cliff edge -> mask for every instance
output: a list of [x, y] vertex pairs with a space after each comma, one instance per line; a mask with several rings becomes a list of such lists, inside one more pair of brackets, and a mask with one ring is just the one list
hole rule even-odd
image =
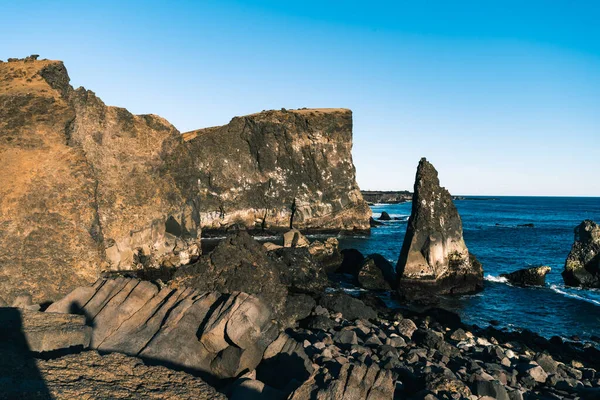
[[311, 109], [289, 110], [283, 109], [279, 111], [266, 111], [246, 116], [233, 118], [229, 124], [185, 133], [184, 137], [187, 147], [196, 158], [199, 176], [201, 207], [201, 226], [205, 229], [225, 229], [233, 225], [242, 225], [251, 229], [281, 230], [289, 228], [292, 223], [295, 228], [306, 230], [368, 230], [371, 211], [363, 199], [355, 179], [355, 170], [352, 160], [352, 112], [346, 109]]

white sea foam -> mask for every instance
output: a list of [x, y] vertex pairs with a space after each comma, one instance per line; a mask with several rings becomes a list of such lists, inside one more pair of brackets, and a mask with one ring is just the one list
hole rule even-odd
[[596, 305], [600, 306], [600, 301], [573, 293], [573, 291], [577, 290], [578, 289], [573, 290], [564, 288], [565, 287], [560, 287], [556, 285], [552, 285], [551, 284], [550, 289], [557, 293], [561, 294], [568, 297], [580, 300]]
[[504, 283], [508, 283], [508, 282], [507, 278], [503, 277], [499, 277], [488, 274], [484, 276], [484, 279], [491, 282]]

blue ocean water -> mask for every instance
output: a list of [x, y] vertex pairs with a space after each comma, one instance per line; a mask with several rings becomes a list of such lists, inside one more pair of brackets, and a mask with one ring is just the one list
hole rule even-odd
[[[463, 221], [464, 237], [469, 250], [475, 254], [484, 265], [485, 288], [479, 294], [443, 299], [441, 306], [459, 313], [465, 322], [485, 326], [492, 320], [499, 321], [499, 326], [512, 329], [525, 328], [547, 337], [557, 335], [569, 338], [574, 335], [586, 340], [591, 335], [600, 336], [600, 290], [586, 290], [565, 287], [560, 274], [574, 239], [574, 229], [583, 219], [590, 219], [600, 222], [600, 198], [534, 197], [494, 197], [493, 200], [459, 200], [454, 201]], [[364, 254], [380, 253], [396, 265], [411, 209], [411, 202], [393, 205], [372, 205], [373, 215], [376, 219], [383, 211], [402, 220], [386, 222], [383, 226], [373, 228], [370, 236], [340, 238], [340, 247], [345, 248], [356, 248]], [[531, 266], [543, 265], [553, 268], [546, 278], [547, 285], [542, 288], [524, 288], [512, 286], [499, 278], [500, 274]], [[533, 223], [534, 228], [517, 226]]]

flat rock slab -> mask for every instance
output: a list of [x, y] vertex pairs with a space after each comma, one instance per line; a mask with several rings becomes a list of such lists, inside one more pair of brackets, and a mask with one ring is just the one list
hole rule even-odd
[[[28, 367], [9, 377], [3, 376], [4, 384], [0, 398], [55, 399], [221, 399], [227, 398], [202, 380], [186, 373], [173, 371], [161, 366], [147, 366], [140, 359], [116, 353], [102, 356], [95, 351], [88, 351], [49, 360], [35, 360], [27, 362]], [[7, 378], [12, 380], [8, 385]]]
[[90, 342], [92, 330], [86, 323], [85, 317], [80, 315], [49, 313], [22, 310], [15, 308], [0, 308], [0, 336], [6, 338], [9, 342], [26, 347], [30, 350], [36, 352], [41, 352], [59, 350], [77, 346], [88, 347]]

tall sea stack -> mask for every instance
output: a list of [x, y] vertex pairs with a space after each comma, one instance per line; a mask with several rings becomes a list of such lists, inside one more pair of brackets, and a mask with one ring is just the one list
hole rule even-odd
[[423, 293], [455, 294], [473, 292], [482, 289], [483, 275], [482, 266], [468, 250], [463, 239], [462, 222], [449, 192], [440, 185], [436, 169], [423, 157], [417, 169], [412, 205], [412, 210], [397, 266], [399, 292], [407, 296]]

